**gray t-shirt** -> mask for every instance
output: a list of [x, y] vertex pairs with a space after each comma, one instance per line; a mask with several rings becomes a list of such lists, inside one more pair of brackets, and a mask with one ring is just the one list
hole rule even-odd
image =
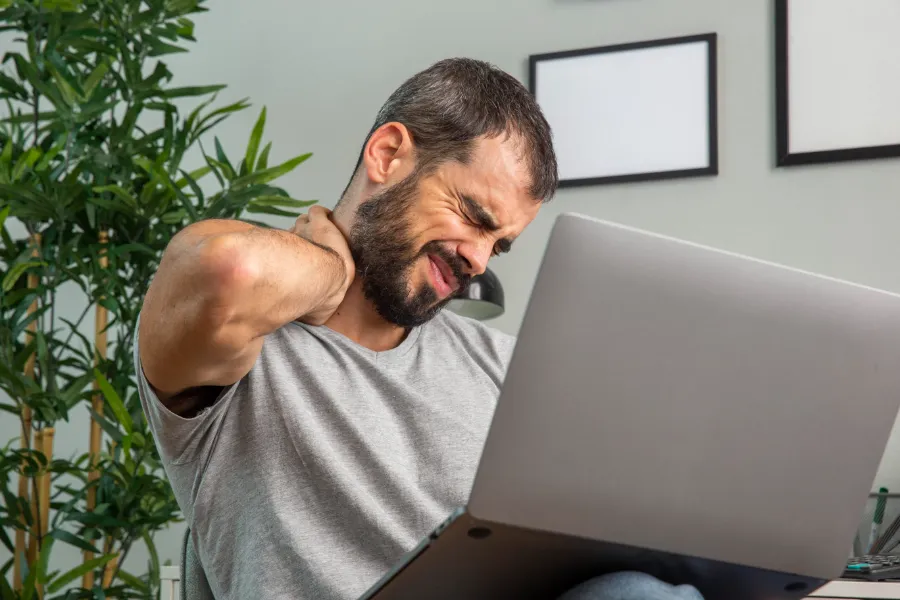
[[190, 420], [174, 415], [158, 401], [143, 374], [134, 344], [141, 400], [176, 496], [192, 532], [193, 542], [215, 595], [220, 600], [272, 599], [350, 600], [358, 597], [457, 507], [465, 505], [515, 339], [475, 321], [444, 311], [424, 326], [414, 329], [397, 348], [383, 352], [370, 351], [329, 328], [292, 323], [267, 336], [258, 362], [244, 379], [225, 390], [213, 406]]

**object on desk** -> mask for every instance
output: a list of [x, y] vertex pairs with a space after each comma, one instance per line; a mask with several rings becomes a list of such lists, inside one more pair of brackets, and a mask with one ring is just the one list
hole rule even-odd
[[881, 487], [879, 491], [879, 495], [877, 499], [869, 538], [867, 546], [867, 552], [871, 552], [877, 540], [880, 528], [882, 524], [884, 516], [887, 499], [888, 488]]
[[843, 577], [847, 579], [859, 579], [871, 581], [900, 580], [900, 556], [884, 554], [878, 555], [868, 555], [860, 557], [855, 557], [850, 559], [844, 573]]
[[491, 269], [486, 269], [483, 273], [472, 278], [470, 284], [463, 294], [450, 301], [448, 309], [462, 316], [473, 318], [477, 320], [484, 321], [498, 317], [504, 313], [505, 300], [503, 288], [498, 277]]
[[865, 600], [900, 600], [900, 583], [837, 580], [828, 583], [809, 595], [810, 598], [846, 599]]
[[888, 527], [878, 538], [875, 543], [869, 551], [869, 554], [874, 554], [885, 553], [893, 550], [898, 544], [892, 541], [894, 537], [900, 529], [900, 515], [898, 515], [891, 523]]

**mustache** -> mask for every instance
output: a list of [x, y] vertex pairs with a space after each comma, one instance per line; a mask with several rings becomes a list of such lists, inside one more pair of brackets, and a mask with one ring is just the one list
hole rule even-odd
[[438, 242], [430, 242], [422, 246], [421, 255], [433, 254], [441, 258], [450, 268], [458, 284], [458, 288], [453, 296], [463, 295], [471, 284], [472, 276], [466, 273], [467, 262], [457, 254], [449, 251]]

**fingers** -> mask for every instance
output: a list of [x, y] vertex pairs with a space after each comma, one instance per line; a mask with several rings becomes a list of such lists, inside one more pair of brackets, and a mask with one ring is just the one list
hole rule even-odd
[[331, 212], [330, 210], [322, 206], [314, 205], [309, 209], [308, 213], [310, 220], [315, 219], [328, 219]]

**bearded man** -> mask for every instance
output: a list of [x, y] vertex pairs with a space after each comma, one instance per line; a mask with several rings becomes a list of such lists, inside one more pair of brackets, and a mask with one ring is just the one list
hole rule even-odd
[[[350, 180], [334, 211], [315, 206], [288, 230], [265, 229], [236, 220], [206, 220], [187, 227], [172, 239], [145, 299], [134, 347], [142, 403], [179, 503], [190, 527], [191, 539], [215, 598], [223, 600], [271, 599], [350, 600], [360, 595], [458, 506], [465, 505], [515, 338], [440, 309], [485, 269], [490, 257], [507, 251], [557, 189], [557, 167], [549, 127], [532, 95], [513, 77], [482, 61], [448, 58], [409, 78], [386, 101], [365, 141]], [[637, 574], [618, 574], [572, 589], [566, 598], [694, 598], [692, 588], [676, 588]]]

